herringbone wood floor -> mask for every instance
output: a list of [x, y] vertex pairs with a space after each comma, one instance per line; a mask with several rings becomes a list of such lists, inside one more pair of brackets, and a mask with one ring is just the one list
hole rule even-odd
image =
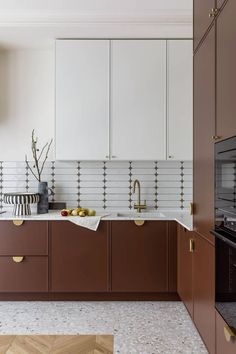
[[113, 335], [25, 335], [2, 335], [0, 338], [0, 354], [113, 354]]

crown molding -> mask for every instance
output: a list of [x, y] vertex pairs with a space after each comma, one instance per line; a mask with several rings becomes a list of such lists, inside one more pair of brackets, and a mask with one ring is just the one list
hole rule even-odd
[[181, 10], [159, 11], [156, 10], [152, 11], [136, 11], [131, 12], [127, 11], [118, 13], [117, 12], [103, 13], [99, 12], [81, 13], [63, 12], [59, 11], [47, 12], [31, 11], [33, 12], [14, 11], [8, 12], [0, 11], [0, 27], [42, 27], [47, 26], [51, 27], [56, 26], [64, 26], [95, 25], [110, 25], [114, 24], [141, 25], [192, 25], [192, 12], [188, 10]]

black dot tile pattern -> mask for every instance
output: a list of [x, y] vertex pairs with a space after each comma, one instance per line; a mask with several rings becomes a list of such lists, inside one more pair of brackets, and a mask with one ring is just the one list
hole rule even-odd
[[29, 190], [29, 168], [27, 164], [25, 162], [25, 187], [27, 193]]
[[132, 182], [133, 184], [132, 177], [132, 163], [130, 160], [129, 165], [129, 207], [130, 211], [132, 208], [132, 188], [133, 190]]
[[80, 171], [81, 167], [80, 168], [80, 163], [81, 162], [77, 161], [77, 207], [80, 207], [80, 175], [81, 175]]
[[103, 165], [103, 178], [104, 176], [103, 181], [103, 209], [106, 209], [107, 205], [106, 207], [106, 180], [107, 172], [106, 174], [107, 166], [106, 168], [106, 163], [104, 160]]
[[[52, 161], [48, 161], [45, 171], [44, 178], [48, 182], [54, 193], [50, 198], [51, 201], [65, 201], [69, 207], [82, 206], [99, 210], [111, 209], [112, 210], [132, 210], [134, 197], [132, 192], [134, 179], [139, 179], [141, 183], [141, 196], [142, 200], [147, 200], [147, 207], [156, 209], [187, 208], [192, 198], [192, 165], [190, 161], [120, 161], [116, 162], [112, 161], [72, 161], [66, 162]], [[37, 182], [31, 173], [24, 161], [16, 162], [4, 161], [0, 161], [0, 208], [8, 210], [9, 207], [3, 202], [3, 193], [17, 190], [33, 192], [38, 191]]]
[[158, 162], [156, 161], [154, 162], [154, 166], [155, 174], [154, 172], [155, 178], [155, 188], [154, 186], [155, 190], [155, 200], [154, 198], [155, 206], [156, 211], [158, 208]]
[[181, 206], [180, 206], [182, 210], [184, 207], [184, 163], [185, 162], [181, 161], [181, 168], [180, 166], [181, 172], [180, 174], [181, 178], [181, 189], [180, 198]]
[[51, 161], [51, 187], [52, 193], [50, 197], [52, 202], [56, 201], [55, 200], [55, 161]]

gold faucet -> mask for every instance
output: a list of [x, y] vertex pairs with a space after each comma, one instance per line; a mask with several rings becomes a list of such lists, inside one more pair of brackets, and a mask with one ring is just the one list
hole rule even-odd
[[144, 204], [141, 204], [141, 190], [140, 183], [137, 179], [134, 181], [133, 188], [133, 193], [135, 193], [136, 187], [137, 184], [138, 188], [138, 200], [137, 204], [134, 204], [134, 209], [136, 209], [138, 213], [140, 213], [142, 209], [146, 209], [146, 201], [145, 199]]

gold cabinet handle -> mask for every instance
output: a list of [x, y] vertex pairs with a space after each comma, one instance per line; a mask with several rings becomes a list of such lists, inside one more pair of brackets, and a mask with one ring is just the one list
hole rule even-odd
[[145, 220], [134, 220], [135, 225], [139, 226], [143, 226], [145, 222]]
[[13, 256], [12, 258], [15, 263], [20, 263], [24, 260], [24, 256]]
[[192, 254], [194, 251], [194, 241], [195, 240], [191, 239], [189, 241], [189, 250]]
[[225, 338], [227, 342], [233, 341], [235, 339], [236, 335], [233, 329], [232, 330], [229, 326], [225, 325], [224, 328], [224, 332]]
[[209, 14], [209, 18], [215, 18], [218, 13], [219, 10], [216, 8], [212, 8], [210, 13]]
[[221, 137], [216, 135], [213, 135], [212, 138], [212, 140], [217, 140], [221, 139]]
[[24, 220], [13, 220], [13, 224], [16, 226], [21, 226], [24, 222]]

